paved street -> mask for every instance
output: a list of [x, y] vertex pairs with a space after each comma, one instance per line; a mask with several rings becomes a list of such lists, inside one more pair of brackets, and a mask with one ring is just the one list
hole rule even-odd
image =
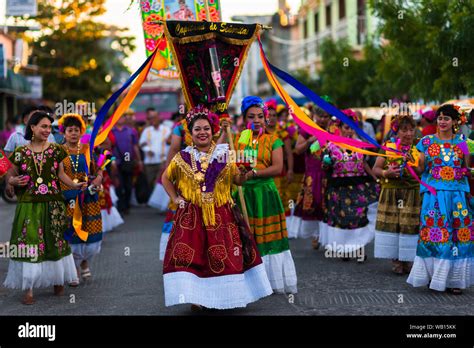
[[[406, 276], [396, 276], [390, 272], [390, 261], [373, 259], [373, 245], [369, 249], [369, 260], [364, 264], [358, 264], [354, 261], [344, 262], [338, 259], [326, 259], [322, 250], [312, 251], [309, 240], [291, 240], [291, 247], [297, 270], [299, 292], [292, 301], [283, 295], [272, 295], [242, 309], [219, 312], [230, 315], [414, 315], [473, 315], [474, 291], [469, 289], [461, 296], [436, 293], [424, 288], [413, 289], [406, 282]], [[167, 308], [164, 303], [161, 263], [158, 258], [159, 241], [163, 216], [148, 208], [135, 208], [122, 226], [104, 237], [101, 254], [93, 261], [91, 269], [94, 278], [89, 282], [81, 284], [77, 289], [66, 288], [66, 297], [58, 298], [51, 295], [52, 289], [40, 289], [35, 291], [37, 302], [33, 307], [20, 304], [21, 292], [8, 290], [0, 286], [0, 315], [190, 315], [189, 304]], [[8, 240], [15, 207], [0, 201], [0, 243]], [[8, 260], [0, 258], [0, 278], [3, 283], [8, 265]], [[130, 255], [125, 255], [129, 249]]]

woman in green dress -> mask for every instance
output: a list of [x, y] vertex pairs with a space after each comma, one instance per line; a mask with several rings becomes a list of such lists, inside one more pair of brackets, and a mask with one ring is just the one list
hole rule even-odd
[[64, 283], [78, 280], [73, 257], [70, 247], [64, 239], [64, 233], [67, 227], [66, 209], [60, 187], [60, 180], [69, 186], [79, 190], [84, 187], [84, 183], [75, 183], [65, 174], [62, 161], [68, 156], [62, 145], [47, 142], [48, 137], [51, 132], [52, 118], [49, 114], [38, 110], [30, 118], [25, 133], [25, 139], [31, 141], [26, 145], [17, 147], [9, 157], [13, 165], [8, 174], [9, 183], [16, 187], [18, 202], [13, 223], [9, 249], [10, 253], [10, 261], [7, 276], [3, 286], [9, 288], [26, 290], [22, 303], [27, 304], [34, 304], [33, 288], [54, 286], [54, 292], [57, 296], [64, 294]]
[[255, 167], [246, 174], [248, 180], [243, 186], [243, 192], [251, 230], [254, 234], [260, 254], [263, 260], [271, 286], [275, 293], [297, 293], [297, 277], [294, 263], [289, 246], [286, 223], [285, 210], [273, 178], [281, 173], [283, 165], [283, 142], [274, 134], [267, 134], [266, 129], [266, 118], [267, 111], [260, 97], [248, 96], [242, 102], [241, 110], [245, 123], [252, 128], [252, 139], [244, 140], [245, 136], [242, 132], [235, 139], [235, 149], [246, 158], [251, 157], [256, 157]]

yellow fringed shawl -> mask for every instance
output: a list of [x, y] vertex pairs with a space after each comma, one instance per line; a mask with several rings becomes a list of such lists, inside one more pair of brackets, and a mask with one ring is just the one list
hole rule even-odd
[[231, 190], [231, 186], [233, 182], [233, 176], [237, 175], [238, 170], [235, 163], [227, 163], [217, 177], [213, 192], [202, 192], [200, 186], [196, 181], [192, 168], [183, 159], [180, 153], [175, 155], [167, 169], [167, 173], [168, 177], [174, 184], [181, 196], [187, 201], [202, 208], [203, 218], [205, 226], [216, 226], [214, 207], [219, 207], [227, 203], [232, 202]]

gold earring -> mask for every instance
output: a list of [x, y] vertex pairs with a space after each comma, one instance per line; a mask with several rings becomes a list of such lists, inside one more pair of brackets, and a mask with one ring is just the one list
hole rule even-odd
[[35, 139], [34, 132], [32, 135], [32, 139], [30, 140], [34, 141], [34, 137]]

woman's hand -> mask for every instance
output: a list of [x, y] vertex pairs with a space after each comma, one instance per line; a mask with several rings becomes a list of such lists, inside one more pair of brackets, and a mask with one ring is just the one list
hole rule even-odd
[[311, 144], [315, 142], [317, 139], [315, 136], [312, 136], [308, 138], [307, 141], [307, 142]]
[[240, 165], [238, 168], [239, 172], [239, 176], [241, 177], [245, 177], [248, 172], [247, 168], [243, 165]]
[[102, 176], [98, 175], [100, 176], [98, 176], [92, 181], [92, 185], [96, 187], [100, 187], [102, 184]]
[[252, 171], [248, 171], [245, 175], [245, 180], [249, 180], [254, 178], [255, 176], [254, 172]]
[[222, 132], [227, 132], [228, 127], [230, 127], [230, 123], [228, 119], [224, 118], [223, 120], [222, 118], [221, 124], [221, 128]]
[[30, 177], [26, 175], [21, 175], [17, 176], [14, 176], [10, 177], [8, 183], [12, 186], [23, 187], [27, 185], [30, 179]]
[[77, 190], [83, 190], [87, 189], [87, 182], [80, 182], [78, 183], [73, 183], [72, 187]]
[[183, 208], [186, 203], [185, 199], [183, 197], [179, 196], [178, 196], [174, 199], [174, 203], [179, 207], [177, 208]]
[[400, 176], [401, 171], [400, 167], [390, 166], [389, 165], [388, 169], [383, 171], [385, 179], [386, 178], [399, 178]]

